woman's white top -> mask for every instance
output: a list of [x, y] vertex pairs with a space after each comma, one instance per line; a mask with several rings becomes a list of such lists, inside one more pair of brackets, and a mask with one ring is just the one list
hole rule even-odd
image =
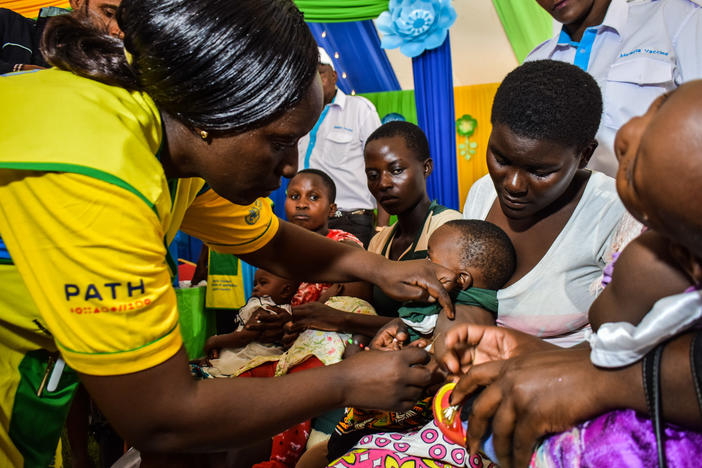
[[[617, 194], [614, 179], [598, 172], [592, 172], [581, 199], [567, 223], [538, 264], [522, 278], [508, 287], [498, 291], [498, 325], [520, 330], [562, 347], [572, 346], [584, 340], [585, 331], [590, 329], [588, 318], [588, 310], [600, 290], [599, 285], [605, 265], [610, 262], [612, 253], [621, 250], [626, 243], [641, 232], [641, 226], [632, 222]], [[471, 188], [463, 210], [463, 218], [485, 220], [498, 195], [489, 176], [481, 177]], [[627, 232], [621, 232], [625, 224]]]

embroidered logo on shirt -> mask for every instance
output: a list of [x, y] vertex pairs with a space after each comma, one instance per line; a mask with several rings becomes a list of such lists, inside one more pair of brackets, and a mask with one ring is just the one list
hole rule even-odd
[[249, 213], [244, 218], [246, 223], [250, 225], [255, 224], [259, 220], [260, 216], [260, 211], [261, 203], [258, 199], [249, 209]]
[[656, 49], [642, 48], [638, 48], [632, 50], [628, 52], [624, 52], [619, 55], [619, 58], [622, 58], [630, 56], [639, 54], [643, 54], [663, 56], [668, 56], [669, 52], [664, 51]]
[[338, 125], [334, 125], [333, 128], [335, 129], [344, 130], [349, 132], [353, 132], [353, 129], [346, 127]]

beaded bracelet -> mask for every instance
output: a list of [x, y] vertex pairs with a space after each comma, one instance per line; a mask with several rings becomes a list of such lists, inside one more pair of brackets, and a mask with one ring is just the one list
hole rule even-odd
[[366, 347], [367, 346], [357, 340], [355, 340], [351, 338], [349, 338], [348, 341], [349, 344], [358, 346], [361, 349], [365, 349]]

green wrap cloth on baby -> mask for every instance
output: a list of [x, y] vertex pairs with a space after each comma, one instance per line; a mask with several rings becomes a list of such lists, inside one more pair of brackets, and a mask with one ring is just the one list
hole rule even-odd
[[[421, 335], [427, 335], [433, 332], [441, 308], [440, 304], [407, 303], [397, 311], [403, 322], [409, 327], [410, 340], [413, 341], [421, 337]], [[473, 287], [468, 289], [457, 292], [454, 291], [450, 293], [452, 300], [455, 305], [464, 305], [481, 307], [495, 314], [497, 313], [498, 305], [496, 290], [478, 288]]]

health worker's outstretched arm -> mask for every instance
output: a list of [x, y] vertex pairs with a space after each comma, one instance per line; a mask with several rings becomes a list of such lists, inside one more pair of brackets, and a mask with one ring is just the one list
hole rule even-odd
[[334, 408], [348, 406], [407, 410], [415, 403], [430, 380], [430, 372], [422, 365], [429, 360], [424, 350], [411, 349], [395, 352], [376, 351], [360, 353], [335, 365], [308, 370], [274, 378], [247, 378], [195, 380], [189, 372], [185, 353], [182, 348], [175, 356], [158, 365], [137, 373], [113, 376], [80, 375], [81, 381], [111, 423], [128, 442], [143, 451], [172, 453], [217, 451], [244, 445], [273, 435], [299, 422]]
[[279, 229], [271, 241], [254, 252], [240, 256], [247, 262], [266, 269], [281, 276], [319, 282], [344, 282], [361, 280], [376, 284], [394, 299], [408, 301], [438, 301], [450, 318], [454, 317], [454, 307], [446, 291], [452, 289], [455, 284], [455, 274], [447, 269], [423, 260], [396, 262], [390, 261], [379, 255], [336, 242], [281, 220]]
[[219, 450], [251, 443], [334, 407], [353, 406], [391, 409], [410, 408], [430, 381], [430, 373], [423, 365], [429, 358], [423, 350], [410, 350], [394, 353], [366, 352], [336, 365], [269, 379], [216, 379], [197, 381], [191, 376], [182, 343], [176, 299], [167, 266], [163, 224], [153, 209], [135, 194], [119, 186], [86, 176], [54, 172], [46, 173], [18, 173], [12, 183], [0, 185], [0, 231], [28, 296], [22, 305], [23, 323], [36, 323], [42, 341], [53, 350], [58, 349], [68, 365], [76, 370], [89, 393], [121, 436], [141, 450], [149, 452], [174, 452]]

